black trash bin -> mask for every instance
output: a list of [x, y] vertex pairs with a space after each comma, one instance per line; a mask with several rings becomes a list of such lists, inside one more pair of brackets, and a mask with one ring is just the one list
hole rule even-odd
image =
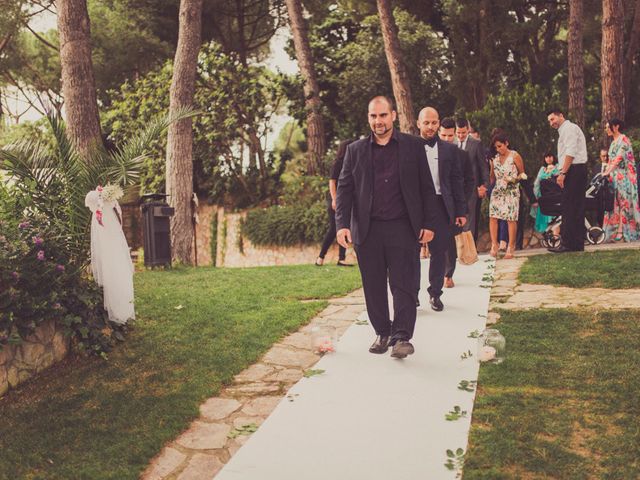
[[143, 223], [143, 234], [144, 262], [145, 266], [171, 265], [170, 219], [174, 213], [174, 209], [167, 204], [166, 200], [167, 194], [146, 194], [141, 197], [141, 207]]

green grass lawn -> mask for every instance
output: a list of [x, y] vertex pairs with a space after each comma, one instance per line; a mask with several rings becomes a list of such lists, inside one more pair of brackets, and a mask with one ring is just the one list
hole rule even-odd
[[576, 288], [594, 287], [611, 288], [640, 288], [640, 250], [612, 250], [608, 251], [569, 253], [559, 255], [547, 254], [530, 257], [521, 269], [519, 277], [520, 282], [525, 283], [544, 284], [566, 286]]
[[464, 469], [464, 480], [541, 479], [579, 480], [584, 479], [640, 479], [640, 327], [640, 311], [614, 311], [597, 313], [584, 311], [549, 310], [503, 313], [498, 327], [507, 339], [507, 359], [500, 365], [483, 365], [480, 370], [478, 394], [474, 408], [470, 442]]
[[118, 479], [136, 479], [166, 442], [173, 440], [198, 414], [199, 403], [216, 393], [238, 373], [254, 362], [275, 342], [307, 322], [328, 303], [322, 300], [302, 303], [300, 299], [324, 299], [345, 294], [361, 286], [358, 268], [294, 266], [244, 269], [183, 269], [139, 273], [135, 279], [138, 319], [126, 342], [111, 353], [108, 361], [97, 359], [71, 359], [45, 372], [37, 379], [0, 399], [0, 479]]

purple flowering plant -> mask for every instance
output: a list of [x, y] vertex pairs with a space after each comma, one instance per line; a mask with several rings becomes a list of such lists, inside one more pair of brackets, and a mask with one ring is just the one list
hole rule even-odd
[[111, 342], [103, 333], [108, 321], [103, 307], [101, 290], [86, 278], [83, 268], [78, 268], [67, 253], [61, 234], [56, 232], [56, 225], [44, 218], [35, 218], [19, 222], [0, 218], [0, 229], [3, 233], [0, 249], [0, 348], [9, 343], [17, 343], [33, 333], [38, 325], [45, 320], [53, 319], [66, 328], [74, 339], [76, 346], [82, 350], [99, 353], [110, 350]]

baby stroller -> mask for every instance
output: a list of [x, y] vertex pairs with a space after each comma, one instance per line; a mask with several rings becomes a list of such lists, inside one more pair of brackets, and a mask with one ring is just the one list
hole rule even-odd
[[[562, 224], [561, 207], [562, 190], [554, 178], [543, 180], [540, 184], [541, 196], [538, 200], [540, 211], [544, 214], [553, 217], [543, 234], [541, 244], [546, 248], [555, 248], [560, 246], [561, 240], [560, 236], [553, 233]], [[604, 211], [611, 211], [613, 207], [613, 198], [609, 186], [609, 180], [599, 172], [591, 180], [585, 194], [585, 211], [597, 210], [599, 205], [604, 205]], [[586, 241], [590, 244], [600, 244], [604, 242], [605, 236], [603, 229], [598, 226], [592, 226], [585, 217]]]

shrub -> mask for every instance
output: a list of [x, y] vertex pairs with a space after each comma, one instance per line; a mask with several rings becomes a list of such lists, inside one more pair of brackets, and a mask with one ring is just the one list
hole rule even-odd
[[472, 124], [481, 131], [483, 140], [487, 146], [490, 141], [490, 132], [497, 127], [504, 129], [509, 137], [510, 144], [521, 154], [525, 164], [525, 171], [530, 175], [535, 175], [539, 169], [542, 162], [542, 156], [546, 151], [556, 151], [557, 133], [549, 127], [545, 112], [554, 105], [554, 99], [551, 93], [540, 86], [527, 84], [518, 90], [506, 89], [499, 93], [491, 95], [482, 109], [468, 115]]
[[299, 205], [281, 206], [275, 206], [263, 209], [250, 211], [242, 225], [242, 234], [251, 241], [254, 246], [288, 246], [300, 244], [314, 244], [321, 241], [327, 229], [328, 221], [326, 207], [323, 202], [317, 202], [308, 207]]
[[0, 221], [0, 277], [0, 350], [6, 343], [16, 343], [34, 333], [38, 325], [46, 320], [55, 320], [67, 329], [68, 334], [77, 338], [79, 347], [97, 353], [108, 352], [112, 344], [107, 314], [103, 308], [101, 290], [86, 278], [70, 261], [69, 254], [62, 243], [59, 229], [54, 222], [32, 216], [29, 221], [24, 220], [19, 223], [6, 218]]

